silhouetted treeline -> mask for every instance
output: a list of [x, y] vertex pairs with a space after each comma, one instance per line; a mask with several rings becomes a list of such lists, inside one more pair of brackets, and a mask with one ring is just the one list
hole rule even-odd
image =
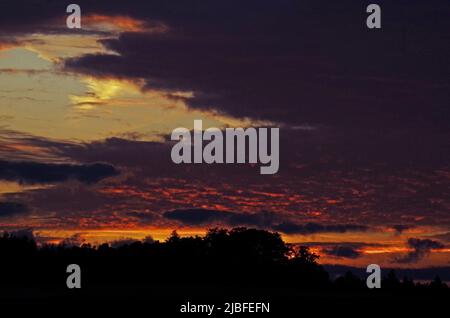
[[[120, 284], [183, 284], [197, 286], [204, 284], [261, 287], [284, 287], [306, 289], [328, 289], [351, 290], [367, 289], [365, 282], [350, 272], [334, 281], [330, 280], [328, 273], [317, 262], [318, 256], [305, 247], [297, 247], [284, 243], [279, 234], [262, 230], [239, 228], [229, 230], [216, 228], [211, 230], [203, 237], [181, 237], [175, 232], [164, 242], [150, 240], [131, 242], [115, 247], [105, 244], [98, 246], [84, 244], [80, 246], [54, 245], [38, 246], [32, 237], [21, 237], [5, 233], [0, 238], [0, 281], [2, 285], [21, 286], [58, 286], [65, 287], [66, 267], [70, 264], [77, 264], [81, 266], [83, 287]], [[421, 288], [444, 289], [448, 287], [437, 278], [430, 284], [417, 284], [407, 278], [399, 280], [392, 271], [382, 281], [382, 289], [416, 289]]]

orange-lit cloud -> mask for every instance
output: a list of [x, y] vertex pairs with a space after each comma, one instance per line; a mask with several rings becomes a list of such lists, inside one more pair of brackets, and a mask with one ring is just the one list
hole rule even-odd
[[160, 33], [168, 31], [168, 27], [162, 23], [152, 23], [127, 16], [115, 15], [116, 16], [107, 15], [94, 14], [90, 15], [84, 16], [82, 21], [83, 25], [90, 29], [105, 31], [126, 32], [149, 32]]

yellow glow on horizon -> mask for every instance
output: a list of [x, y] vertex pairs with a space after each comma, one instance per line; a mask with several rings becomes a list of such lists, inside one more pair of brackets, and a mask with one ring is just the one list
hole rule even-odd
[[[150, 235], [155, 240], [164, 241], [170, 236], [174, 229], [172, 228], [161, 228], [149, 227], [151, 228], [133, 229], [81, 229], [59, 230], [45, 229], [36, 231], [37, 234], [42, 237], [52, 237], [54, 242], [62, 241], [64, 238], [68, 238], [74, 235], [78, 235], [86, 241], [84, 242], [96, 245], [107, 242], [111, 242], [123, 239], [130, 239], [141, 240]], [[186, 236], [205, 235], [206, 231], [205, 229], [198, 229], [178, 228], [180, 229], [175, 229], [179, 235], [183, 237]]]

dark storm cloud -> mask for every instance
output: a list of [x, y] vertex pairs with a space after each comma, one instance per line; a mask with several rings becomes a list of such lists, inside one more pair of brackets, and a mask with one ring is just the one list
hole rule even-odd
[[434, 249], [441, 249], [445, 246], [440, 242], [428, 239], [411, 238], [407, 240], [407, 245], [414, 250], [406, 254], [405, 256], [396, 258], [395, 261], [399, 263], [415, 263], [417, 262], [426, 256]]
[[[82, 162], [94, 162], [98, 160], [108, 162], [114, 165], [132, 167], [149, 168], [154, 174], [161, 175], [165, 175], [170, 174], [170, 170], [176, 166], [172, 161], [170, 157], [171, 145], [166, 143], [129, 140], [118, 138], [109, 138], [104, 140], [87, 143], [72, 147], [67, 147], [61, 149], [61, 153], [69, 157]], [[153, 168], [157, 165], [158, 169]]]
[[326, 225], [317, 223], [313, 223], [299, 224], [291, 222], [284, 222], [276, 226], [274, 226], [274, 230], [282, 232], [288, 234], [300, 234], [304, 235], [329, 232], [332, 233], [361, 232], [366, 232], [369, 228], [368, 226], [356, 224], [342, 224]]
[[183, 223], [191, 225], [195, 225], [208, 223], [212, 222], [223, 221], [230, 217], [232, 217], [234, 214], [230, 212], [199, 209], [189, 209], [185, 210], [177, 210], [165, 212], [163, 215], [166, 218], [172, 220], [177, 220]]
[[61, 182], [73, 179], [86, 183], [95, 183], [105, 178], [117, 175], [118, 171], [111, 165], [100, 163], [82, 165], [70, 164], [55, 164], [31, 162], [18, 162], [0, 161], [0, 179], [10, 181], [14, 181], [28, 184]]
[[38, 31], [39, 29], [44, 30], [44, 22], [49, 20], [58, 15], [56, 9], [53, 5], [47, 6], [48, 2], [42, 1], [36, 1], [26, 0], [21, 3], [10, 0], [0, 2], [0, 26], [2, 34], [18, 34], [31, 32], [32, 29]]
[[0, 217], [7, 217], [25, 214], [29, 212], [29, 208], [25, 204], [17, 202], [0, 202]]
[[361, 256], [361, 252], [357, 249], [353, 247], [349, 246], [342, 246], [338, 245], [336, 246], [322, 249], [321, 251], [326, 254], [332, 256], [343, 258], [348, 258], [353, 259], [357, 258]]
[[[88, 187], [83, 184], [61, 183], [54, 187], [38, 189], [21, 194], [34, 209], [44, 215], [51, 214], [65, 217], [100, 216], [95, 211], [101, 211], [106, 209], [110, 210], [112, 205], [118, 208], [123, 202], [98, 191], [95, 187]], [[109, 215], [112, 211], [109, 211], [105, 214]]]
[[[347, 167], [370, 163], [389, 163], [393, 168], [409, 166], [444, 166], [448, 164], [449, 148], [445, 146], [449, 136], [448, 125], [450, 89], [448, 56], [450, 52], [449, 42], [441, 40], [449, 36], [450, 22], [442, 12], [450, 12], [449, 4], [440, 0], [429, 3], [414, 1], [402, 5], [389, 2], [380, 2], [383, 12], [383, 30], [368, 30], [365, 26], [365, 5], [348, 2], [314, 1], [295, 2], [287, 1], [216, 1], [194, 6], [185, 2], [172, 1], [168, 4], [150, 0], [142, 11], [137, 10], [139, 4], [132, 2], [124, 8], [131, 16], [148, 20], [156, 19], [169, 25], [168, 32], [159, 34], [140, 32], [121, 34], [119, 38], [108, 38], [101, 41], [105, 47], [119, 54], [101, 54], [87, 55], [66, 60], [65, 69], [91, 75], [145, 80], [144, 89], [156, 89], [168, 92], [185, 90], [194, 92], [194, 97], [185, 99], [191, 108], [212, 109], [236, 116], [271, 120], [288, 124], [282, 128], [281, 157], [316, 163], [322, 162], [328, 167], [341, 163]], [[96, 6], [91, 9], [112, 13], [118, 8], [115, 4], [109, 9]], [[288, 130], [288, 127], [312, 127], [312, 129]], [[280, 162], [281, 173], [286, 166], [285, 162]]]
[[170, 31], [164, 34], [124, 33], [117, 39], [106, 39], [102, 41], [105, 46], [120, 55], [89, 55], [67, 60], [65, 65], [68, 70], [94, 75], [146, 79], [146, 89], [185, 90], [194, 91], [194, 97], [186, 101], [191, 107], [204, 109], [213, 108], [232, 115], [274, 120], [294, 124], [308, 122], [340, 127], [353, 126], [391, 129], [416, 125], [434, 128], [445, 127], [444, 117], [448, 115], [449, 83], [447, 75], [450, 70], [446, 57], [450, 54], [450, 46], [446, 40], [450, 24], [444, 12], [450, 12], [448, 4], [439, 0], [429, 3], [415, 1], [400, 5], [390, 2], [380, 2], [383, 9], [383, 30], [367, 30], [365, 23], [365, 7], [364, 3], [311, 1], [298, 2], [288, 1], [227, 1], [206, 2], [198, 6], [177, 2], [166, 5], [150, 1], [158, 10], [147, 12], [146, 19], [157, 18], [167, 23]]
[[273, 222], [278, 218], [270, 212], [262, 212], [250, 214], [251, 213], [239, 213], [233, 212], [202, 209], [182, 209], [165, 212], [163, 215], [166, 219], [176, 220], [188, 225], [198, 225], [218, 223], [223, 223], [232, 226], [245, 225], [263, 227], [270, 227]]
[[[352, 171], [356, 174], [360, 168], [365, 169], [365, 173], [370, 173], [367, 168], [374, 169], [379, 177], [381, 174], [396, 175], [411, 167], [417, 169], [440, 167], [448, 163], [447, 148], [438, 146], [445, 143], [444, 135], [433, 135], [429, 137], [421, 137], [413, 139], [405, 134], [394, 136], [381, 135], [354, 131], [352, 135], [338, 134], [326, 129], [319, 129], [319, 131], [307, 131], [288, 129], [282, 129], [280, 139], [280, 167], [279, 174], [290, 178], [294, 172], [297, 176], [316, 175], [324, 171], [338, 170], [343, 171]], [[133, 167], [141, 169], [147, 177], [169, 176], [188, 177], [193, 175], [197, 178], [211, 178], [211, 175], [229, 177], [235, 175], [257, 176], [259, 170], [249, 165], [177, 165], [172, 162], [170, 155], [172, 143], [167, 141], [163, 143], [133, 140], [128, 140], [121, 138], [109, 138], [105, 140], [75, 145], [64, 144], [51, 146], [59, 155], [83, 162], [105, 161], [115, 166]], [[306, 169], [296, 170], [298, 164], [306, 165]], [[366, 142], [371, 139], [371, 143]]]
[[443, 244], [437, 241], [427, 239], [409, 238], [407, 244], [411, 247], [420, 250], [424, 250], [439, 249], [444, 247]]
[[346, 225], [342, 224], [334, 225], [325, 225], [317, 223], [298, 224], [287, 221], [283, 221], [282, 217], [269, 212], [249, 213], [241, 213], [203, 209], [180, 209], [166, 212], [162, 215], [167, 219], [176, 220], [188, 225], [199, 225], [219, 223], [225, 224], [231, 226], [254, 226], [269, 229], [287, 234], [299, 234], [334, 233], [342, 233], [354, 231], [364, 231], [368, 230], [368, 226], [350, 224]]
[[62, 155], [81, 162], [87, 162], [104, 161], [118, 167], [126, 167], [132, 169], [138, 169], [141, 177], [149, 177], [153, 178], [158, 177], [168, 177], [192, 179], [214, 181], [212, 178], [223, 177], [236, 177], [246, 175], [258, 177], [260, 170], [248, 164], [232, 165], [213, 165], [205, 164], [195, 165], [177, 164], [173, 163], [171, 156], [172, 142], [156, 142], [133, 140], [128, 140], [121, 138], [109, 138], [105, 140], [87, 143], [76, 146], [63, 146], [57, 150]]

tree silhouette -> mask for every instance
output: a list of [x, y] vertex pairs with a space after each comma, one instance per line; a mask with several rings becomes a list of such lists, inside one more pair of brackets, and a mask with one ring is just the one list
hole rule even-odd
[[439, 276], [437, 275], [431, 283], [430, 281], [430, 288], [435, 289], [443, 289], [448, 288], [448, 286], [442, 282]]
[[390, 270], [387, 276], [382, 280], [382, 284], [383, 288], [390, 289], [397, 289], [402, 285], [397, 277], [395, 270]]
[[344, 276], [338, 277], [335, 281], [335, 286], [337, 289], [348, 290], [358, 290], [365, 289], [366, 287], [364, 282], [358, 277], [351, 272], [349, 270]]
[[[214, 228], [209, 230], [205, 236], [180, 237], [175, 230], [166, 241], [161, 242], [148, 239], [141, 241], [126, 241], [113, 247], [106, 243], [96, 246], [83, 243], [80, 247], [68, 244], [38, 246], [30, 233], [21, 236], [4, 233], [0, 238], [0, 281], [3, 286], [54, 286], [65, 287], [65, 270], [68, 264], [79, 264], [83, 270], [84, 287], [112, 284], [188, 284], [194, 288], [200, 284], [207, 284], [273, 288], [284, 287], [299, 289], [331, 288], [335, 290], [367, 290], [364, 281], [350, 272], [332, 282], [327, 272], [317, 262], [319, 256], [310, 251], [308, 247], [286, 244], [278, 233], [241, 227], [232, 229]], [[431, 289], [439, 292], [447, 288], [438, 276], [432, 283], [425, 285], [415, 284], [406, 277], [401, 283], [392, 270], [383, 280], [382, 285], [384, 289]]]

